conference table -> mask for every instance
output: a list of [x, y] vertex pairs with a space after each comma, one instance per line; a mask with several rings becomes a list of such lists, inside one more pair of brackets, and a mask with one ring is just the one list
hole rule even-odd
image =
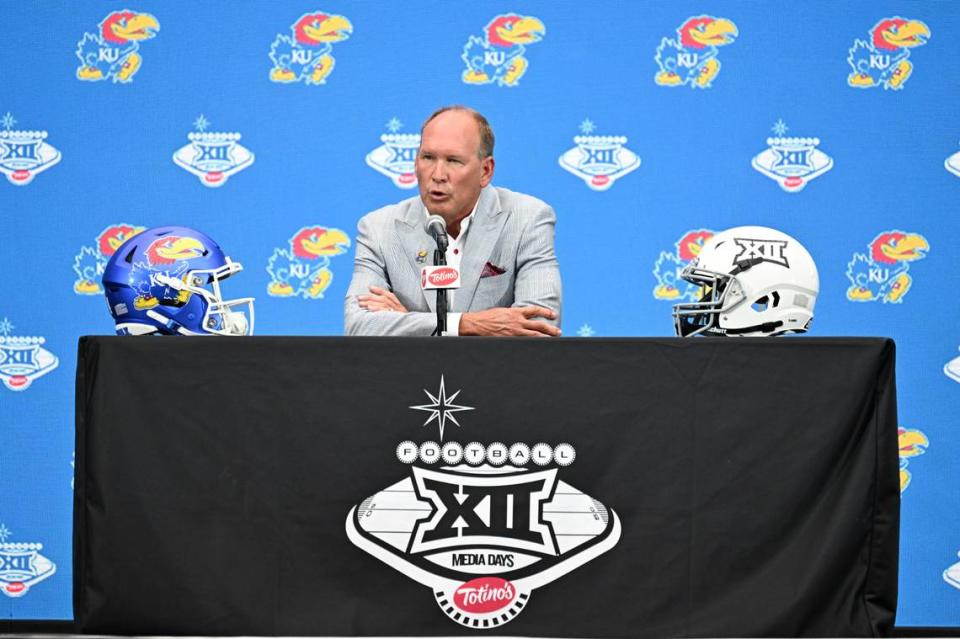
[[883, 338], [569, 339], [237, 337], [81, 337], [76, 383], [76, 480], [74, 512], [74, 609], [79, 628], [89, 633], [153, 635], [494, 635], [576, 637], [672, 636], [885, 636], [893, 631], [897, 592], [899, 497], [894, 342]]

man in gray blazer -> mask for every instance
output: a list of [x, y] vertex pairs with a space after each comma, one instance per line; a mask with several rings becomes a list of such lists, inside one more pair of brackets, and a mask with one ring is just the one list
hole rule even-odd
[[424, 122], [416, 163], [419, 196], [373, 211], [359, 220], [354, 272], [345, 300], [345, 334], [429, 336], [436, 328], [436, 293], [420, 289], [420, 267], [431, 263], [436, 241], [423, 228], [428, 215], [440, 215], [446, 222], [450, 243], [447, 253], [448, 264], [460, 267], [461, 287], [452, 290], [447, 335], [505, 335], [556, 336], [560, 335], [561, 282], [554, 247], [555, 214], [552, 208], [537, 198], [491, 186], [494, 169], [493, 149], [494, 137], [486, 118], [471, 109], [458, 106], [440, 109]]

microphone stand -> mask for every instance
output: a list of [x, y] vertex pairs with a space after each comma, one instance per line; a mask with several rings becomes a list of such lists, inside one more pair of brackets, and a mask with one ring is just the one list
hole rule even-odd
[[[440, 288], [436, 290], [437, 296], [436, 306], [437, 320], [436, 336], [442, 336], [447, 328], [447, 289]], [[447, 235], [443, 234], [436, 235], [437, 248], [434, 252], [434, 266], [446, 266]]]

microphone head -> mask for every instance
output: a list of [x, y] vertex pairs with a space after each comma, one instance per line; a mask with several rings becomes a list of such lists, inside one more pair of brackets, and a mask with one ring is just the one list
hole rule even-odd
[[446, 222], [440, 215], [430, 215], [425, 222], [424, 228], [428, 234], [433, 236], [442, 235], [446, 235]]

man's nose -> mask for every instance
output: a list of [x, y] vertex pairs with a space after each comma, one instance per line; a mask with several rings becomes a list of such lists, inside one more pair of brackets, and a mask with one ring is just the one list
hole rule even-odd
[[444, 182], [447, 180], [446, 169], [444, 162], [437, 162], [434, 166], [431, 176], [431, 179], [436, 182]]

